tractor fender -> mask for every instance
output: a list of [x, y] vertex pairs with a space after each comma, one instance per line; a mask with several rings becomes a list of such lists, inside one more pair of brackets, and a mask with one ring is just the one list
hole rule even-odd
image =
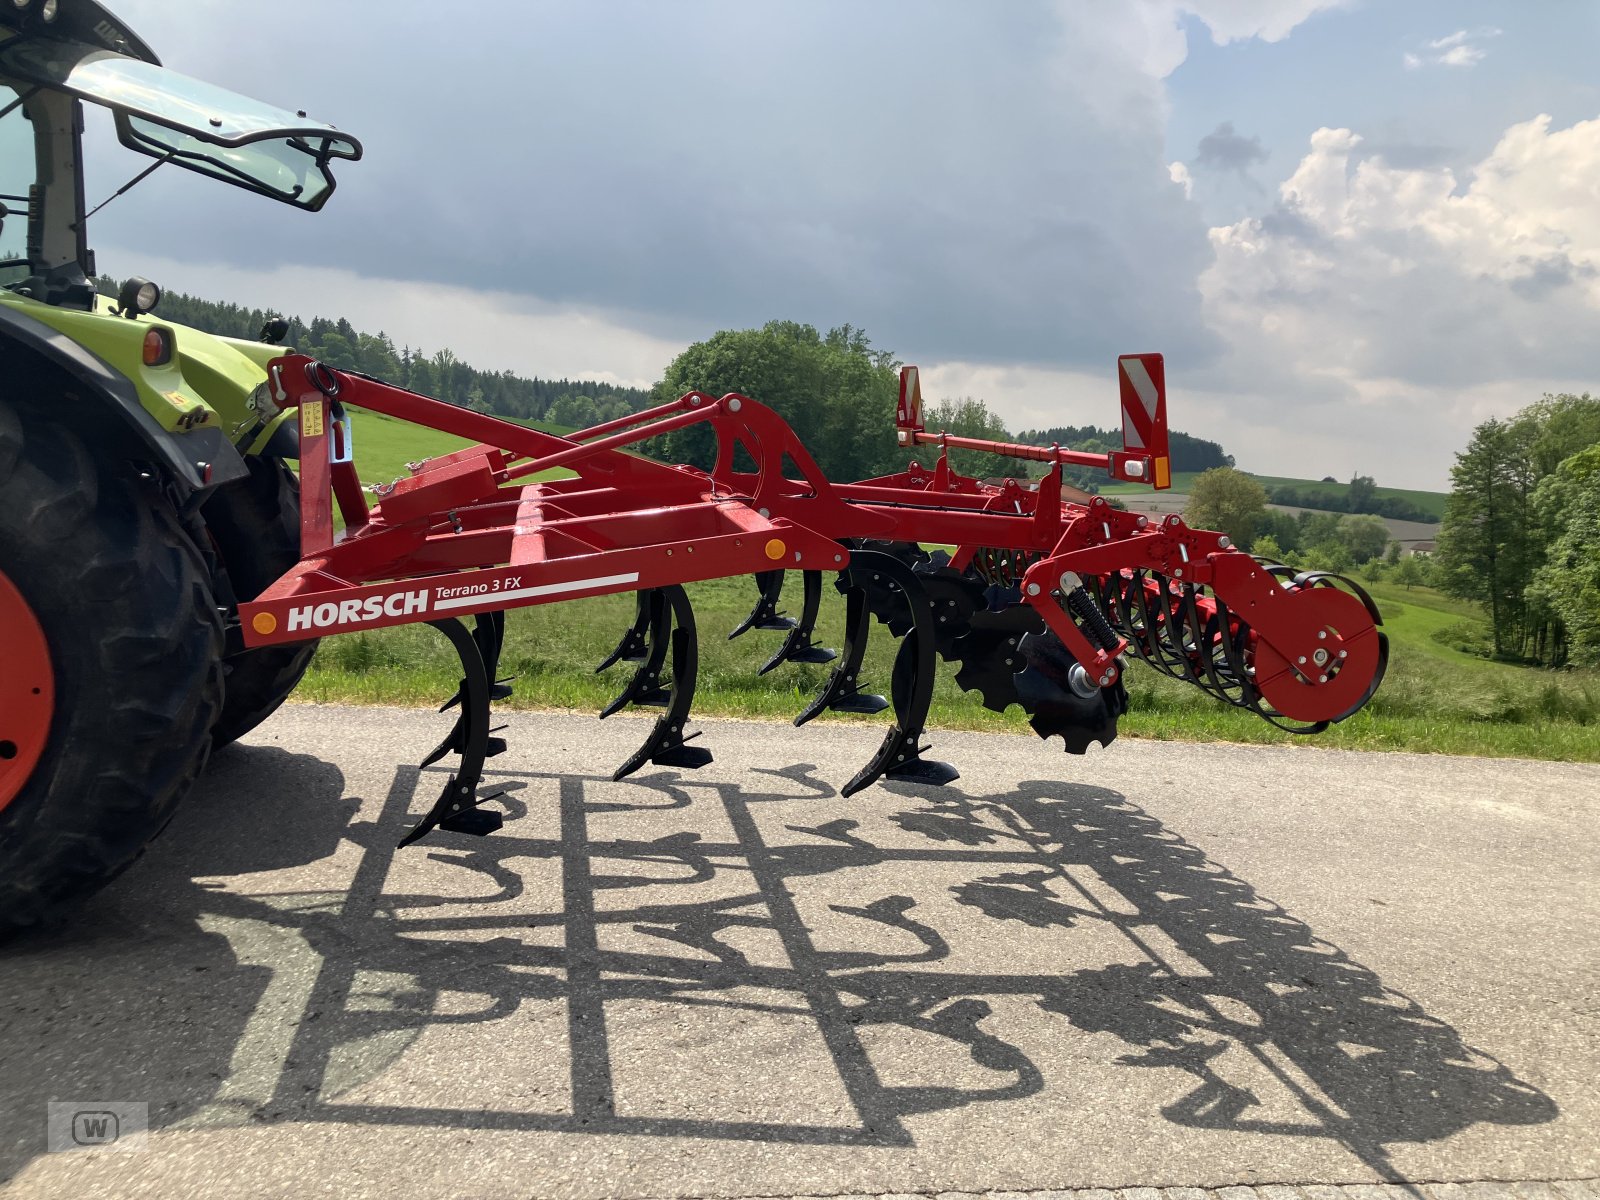
[[80, 394], [87, 403], [99, 404], [118, 418], [119, 443], [136, 448], [136, 454], [153, 460], [169, 474], [172, 484], [186, 498], [247, 475], [245, 461], [220, 427], [203, 427], [181, 433], [168, 432], [145, 410], [131, 381], [99, 357], [60, 332], [8, 306], [0, 305], [0, 344], [8, 342], [64, 372], [81, 389]]

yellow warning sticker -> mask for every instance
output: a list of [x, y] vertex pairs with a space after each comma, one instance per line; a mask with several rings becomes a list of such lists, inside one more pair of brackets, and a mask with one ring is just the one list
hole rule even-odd
[[321, 403], [309, 403], [301, 406], [301, 436], [306, 437], [322, 436], [324, 432], [323, 407]]

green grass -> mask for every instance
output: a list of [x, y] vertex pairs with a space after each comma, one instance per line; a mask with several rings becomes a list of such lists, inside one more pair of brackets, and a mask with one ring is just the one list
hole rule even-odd
[[[1410, 591], [1378, 585], [1373, 588], [1392, 640], [1388, 679], [1367, 709], [1321, 736], [1298, 739], [1137, 663], [1128, 677], [1133, 709], [1121, 720], [1121, 736], [1177, 740], [1278, 743], [1600, 762], [1600, 677], [1593, 673], [1551, 673], [1478, 659], [1440, 644], [1431, 636], [1446, 625], [1481, 620], [1469, 607], [1422, 589]], [[517, 675], [516, 693], [504, 708], [597, 710], [622, 688], [631, 667], [623, 663], [599, 677], [591, 669], [612, 648], [634, 613], [631, 594], [560, 603], [510, 612], [502, 673]], [[750, 606], [754, 584], [740, 578], [690, 585], [700, 633], [700, 676], [695, 711], [707, 715], [789, 720], [822, 685], [828, 667], [785, 665], [763, 678], [756, 670], [778, 646], [780, 635], [753, 631], [730, 643], [725, 636]], [[297, 696], [303, 701], [434, 706], [454, 690], [458, 671], [441, 636], [426, 627], [412, 626], [327, 639]], [[952, 668], [941, 666], [929, 724], [941, 728], [1027, 732], [1020, 710], [995, 715], [955, 687]], [[887, 692], [895, 643], [875, 625], [863, 677], [871, 687]], [[819, 639], [837, 648], [842, 634], [842, 604], [826, 589]]]
[[[351, 416], [355, 462], [364, 483], [387, 483], [408, 475], [407, 462], [449, 454], [474, 444], [467, 440], [377, 413], [351, 409]], [[541, 422], [528, 421], [518, 423], [548, 432], [564, 434], [570, 432], [569, 428]]]

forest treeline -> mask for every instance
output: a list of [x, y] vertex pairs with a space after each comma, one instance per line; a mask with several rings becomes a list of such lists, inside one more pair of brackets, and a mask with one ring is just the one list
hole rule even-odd
[[1268, 502], [1278, 505], [1356, 514], [1369, 514], [1399, 520], [1437, 524], [1441, 518], [1402, 496], [1377, 496], [1374, 477], [1356, 474], [1343, 492], [1313, 487], [1301, 488], [1288, 484], [1270, 484], [1266, 486]]
[[[346, 318], [313, 317], [308, 321], [271, 310], [208, 300], [174, 291], [164, 292], [159, 305], [161, 318], [216, 334], [255, 341], [268, 320], [283, 317], [290, 326], [284, 344], [338, 368], [359, 371], [406, 388], [477, 410], [521, 420], [541, 420], [576, 428], [612, 419], [647, 406], [649, 391], [596, 381], [524, 377], [508, 371], [484, 371], [460, 360], [449, 348], [438, 348], [430, 354], [419, 347], [397, 346], [386, 333], [357, 331]], [[120, 283], [102, 278], [99, 290], [114, 297]]]

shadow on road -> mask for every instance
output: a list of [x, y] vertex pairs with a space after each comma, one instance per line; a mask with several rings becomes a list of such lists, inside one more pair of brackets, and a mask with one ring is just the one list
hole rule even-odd
[[[1122, 796], [1096, 787], [1032, 780], [1009, 794], [975, 797], [907, 789], [867, 806], [842, 800], [805, 765], [761, 774], [763, 791], [666, 774], [586, 800], [596, 778], [518, 775], [504, 832], [481, 842], [451, 834], [397, 855], [394, 840], [438, 782], [409, 768], [399, 772], [375, 822], [349, 824], [358, 806], [335, 769], [316, 759], [256, 747], [224, 753], [195, 801], [135, 875], [95, 900], [70, 931], [8, 948], [0, 966], [0, 1180], [42, 1152], [45, 1099], [150, 1097], [155, 1129], [284, 1121], [684, 1136], [808, 1144], [912, 1146], [911, 1116], [1032, 1096], [1052, 1082], [1038, 1046], [1074, 1037], [1116, 1047], [1115, 1071], [1169, 1070], [1163, 1117], [1180, 1126], [1332, 1139], [1383, 1175], [1390, 1146], [1438, 1139], [1478, 1123], [1529, 1124], [1553, 1120], [1555, 1103]], [[645, 1004], [673, 1011], [679, 1026], [730, 1012], [801, 1021], [824, 1050], [813, 1056], [848, 1101], [845, 1120], [762, 1117], [719, 1119], [617, 1104], [616, 1012]], [[400, 1102], [360, 1098], [423, 1037], [452, 1025], [503, 1038], [500, 1020], [536, 1006], [564, 1013], [565, 1089], [556, 1102], [488, 1108], [415, 1094]], [[1091, 934], [1125, 947], [1116, 960], [1082, 967], [974, 950]], [[1294, 1102], [1289, 1117], [1218, 1066], [1241, 1056]], [[905, 1057], [927, 1060], [929, 1045], [953, 1051], [964, 1067], [908, 1085]], [[313, 887], [284, 893], [266, 871], [320, 871]], [[246, 807], [227, 798], [246, 781], [273, 803]], [[552, 883], [536, 896], [528, 864], [543, 864]], [[1028, 1013], [1030, 1039], [999, 1011]], [[637, 840], [617, 833], [646, 821]]]

